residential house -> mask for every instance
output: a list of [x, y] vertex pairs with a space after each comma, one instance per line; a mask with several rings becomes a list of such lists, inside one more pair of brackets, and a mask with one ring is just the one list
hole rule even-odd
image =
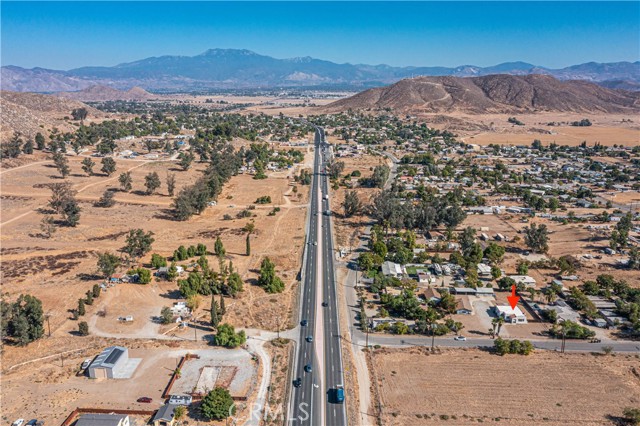
[[178, 405], [170, 404], [166, 404], [160, 407], [152, 419], [152, 424], [155, 426], [173, 426], [176, 420], [174, 414], [174, 412]]
[[389, 276], [398, 278], [402, 277], [404, 273], [401, 265], [390, 261], [384, 261], [381, 267], [384, 276]]
[[473, 313], [473, 309], [472, 305], [468, 296], [459, 296], [461, 297], [456, 297], [456, 314], [465, 314], [469, 315]]
[[76, 423], [76, 426], [130, 426], [130, 420], [128, 415], [120, 414], [98, 414], [88, 413], [86, 414], [82, 414]]
[[536, 282], [534, 278], [530, 276], [526, 275], [512, 275], [508, 276], [515, 281], [516, 285], [521, 284], [528, 288], [535, 288], [536, 286]]
[[501, 306], [499, 305], [494, 307], [495, 314], [504, 319], [506, 323], [517, 324], [522, 324], [527, 323], [526, 317], [519, 307], [511, 308], [511, 306]]

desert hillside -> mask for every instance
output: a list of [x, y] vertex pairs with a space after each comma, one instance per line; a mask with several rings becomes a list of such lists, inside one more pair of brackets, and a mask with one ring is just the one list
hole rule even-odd
[[68, 99], [76, 100], [84, 102], [109, 101], [123, 100], [124, 101], [143, 101], [160, 98], [158, 96], [150, 93], [139, 87], [134, 87], [126, 91], [116, 89], [102, 85], [95, 85], [79, 91], [57, 93], [56, 96]]
[[560, 81], [550, 76], [540, 75], [519, 76], [499, 74], [479, 77], [463, 78], [446, 76], [442, 77], [420, 77], [402, 80], [389, 86], [367, 90], [351, 97], [334, 102], [321, 108], [322, 112], [338, 112], [350, 109], [382, 109], [389, 108], [398, 112], [415, 113], [436, 113], [463, 112], [475, 114], [484, 113], [504, 113], [552, 111], [557, 112], [577, 112], [629, 113], [640, 111], [640, 93], [608, 89], [583, 81]]
[[71, 117], [71, 113], [74, 109], [85, 107], [88, 112], [88, 119], [103, 118], [106, 114], [79, 101], [60, 98], [55, 96], [30, 93], [22, 93], [6, 91], [0, 91], [0, 132], [3, 141], [12, 135], [15, 130], [28, 137], [34, 137], [37, 132], [48, 133], [53, 127], [57, 127], [60, 131], [71, 131], [78, 126], [64, 117]]

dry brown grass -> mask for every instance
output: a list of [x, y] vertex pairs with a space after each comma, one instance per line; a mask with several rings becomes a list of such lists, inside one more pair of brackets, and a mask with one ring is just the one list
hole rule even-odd
[[640, 402], [640, 381], [637, 375], [638, 358], [633, 355], [602, 356], [587, 354], [559, 354], [551, 352], [537, 352], [529, 356], [510, 356], [500, 357], [477, 349], [459, 350], [445, 350], [442, 354], [431, 355], [424, 350], [414, 348], [409, 350], [379, 350], [374, 352], [373, 361], [382, 408], [382, 425], [456, 424], [498, 421], [502, 424], [517, 426], [532, 425], [615, 425], [609, 416], [620, 416], [625, 407], [637, 407]]

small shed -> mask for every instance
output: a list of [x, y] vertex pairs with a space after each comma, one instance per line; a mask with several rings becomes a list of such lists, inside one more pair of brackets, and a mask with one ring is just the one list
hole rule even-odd
[[100, 353], [90, 365], [88, 369], [89, 378], [114, 378], [120, 370], [125, 368], [128, 360], [128, 349], [120, 346], [113, 346], [107, 348]]

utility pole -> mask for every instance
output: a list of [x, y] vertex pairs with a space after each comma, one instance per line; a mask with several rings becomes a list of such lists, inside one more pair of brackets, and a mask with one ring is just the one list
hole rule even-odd
[[432, 323], [430, 327], [431, 329], [432, 338], [431, 349], [432, 353], [434, 351], [434, 347], [435, 333], [435, 327], [434, 329], [435, 323]]
[[50, 315], [48, 312], [45, 317], [47, 322], [48, 330], [48, 337], [51, 337], [50, 323], [49, 318], [50, 320]]
[[193, 320], [194, 332], [194, 341], [197, 341], [197, 325], [195, 321], [195, 319]]

